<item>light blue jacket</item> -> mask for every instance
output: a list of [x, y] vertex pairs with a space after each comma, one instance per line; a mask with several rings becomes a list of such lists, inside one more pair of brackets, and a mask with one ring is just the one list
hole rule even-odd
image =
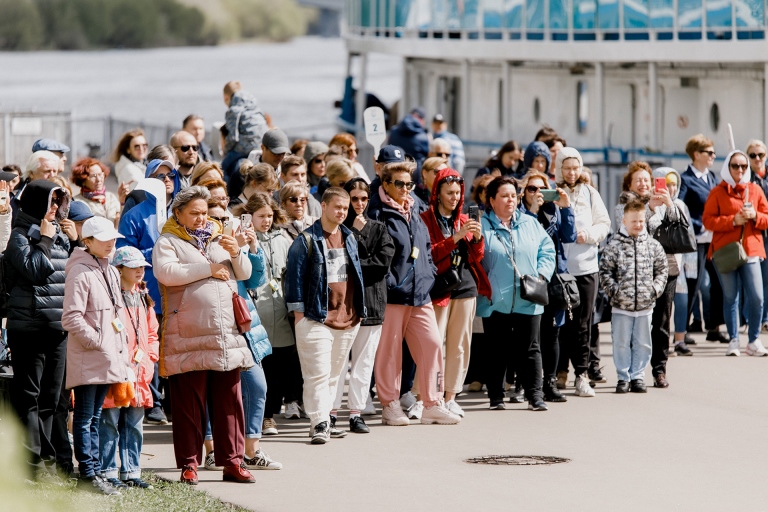
[[540, 275], [549, 280], [554, 273], [556, 254], [552, 240], [536, 219], [516, 209], [509, 229], [503, 226], [500, 220], [493, 211], [486, 212], [481, 219], [483, 238], [485, 242], [485, 254], [482, 262], [492, 286], [492, 300], [482, 296], [478, 297], [477, 314], [481, 317], [488, 317], [495, 311], [507, 314], [512, 313], [531, 315], [539, 315], [543, 313], [544, 307], [522, 299], [520, 295], [520, 281], [509, 258], [508, 254], [513, 257], [520, 273], [524, 275]]
[[266, 278], [263, 249], [259, 248], [257, 254], [247, 253], [252, 266], [252, 272], [249, 279], [242, 281], [238, 281], [238, 294], [246, 300], [252, 318], [250, 331], [244, 334], [248, 342], [249, 347], [256, 363], [260, 363], [262, 359], [272, 353], [272, 347], [269, 341], [267, 333], [265, 329], [262, 325], [253, 299], [248, 292], [248, 289], [255, 289], [266, 283]]

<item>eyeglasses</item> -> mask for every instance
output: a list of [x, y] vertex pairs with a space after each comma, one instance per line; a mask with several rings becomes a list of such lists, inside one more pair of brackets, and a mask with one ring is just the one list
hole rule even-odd
[[312, 163], [317, 164], [319, 164], [324, 163], [324, 159], [321, 157], [319, 157], [312, 160]]
[[710, 157], [714, 157], [716, 156], [716, 152], [713, 150], [710, 150], [706, 151], [700, 151], [700, 153], [704, 153], [708, 154]]
[[221, 223], [223, 223], [228, 220], [230, 220], [226, 217], [219, 217], [211, 216], [209, 215], [210, 218], [218, 221]]
[[456, 183], [461, 184], [465, 181], [462, 177], [456, 176], [448, 176], [441, 181], [444, 183], [450, 184], [452, 183]]
[[196, 152], [198, 151], [199, 147], [198, 145], [182, 145], [174, 148], [179, 149], [183, 152], [188, 152], [190, 149]]
[[366, 195], [365, 197], [361, 196], [351, 197], [351, 201], [357, 203], [359, 202], [362, 203], [368, 202], [369, 199]]
[[731, 169], [736, 170], [742, 170], [746, 171], [748, 168], [748, 164], [745, 164], [731, 163], [730, 166]]
[[540, 191], [543, 187], [537, 187], [533, 185], [528, 185], [527, 187], [526, 185], [525, 191], [531, 193], [536, 193]]
[[105, 176], [104, 173], [98, 173], [96, 174], [92, 174], [87, 177], [89, 179], [96, 180], [100, 179], [104, 179]]
[[765, 153], [750, 153], [749, 156], [752, 159], [754, 159], [758, 158], [762, 160], [763, 159], [767, 156], [766, 155]]
[[176, 173], [177, 172], [173, 171], [172, 172], [161, 174], [156, 174], [150, 177], [163, 181], [167, 178], [170, 180], [174, 180], [176, 177]]
[[228, 204], [230, 200], [230, 198], [229, 196], [226, 196], [222, 197], [212, 197], [212, 200], [222, 204]]
[[134, 149], [143, 148], [148, 148], [148, 144], [146, 143], [142, 144], [135, 144], [132, 146]]
[[435, 153], [437, 157], [445, 158], [449, 158], [452, 154], [450, 153], [446, 153], [439, 152]]
[[393, 184], [397, 189], [401, 189], [405, 188], [409, 191], [413, 190], [414, 186], [415, 188], [416, 183], [412, 181], [406, 182], [400, 180], [396, 180], [392, 181], [390, 180], [386, 183]]
[[295, 204], [297, 203], [304, 204], [307, 202], [307, 198], [303, 197], [290, 197], [289, 196], [288, 201]]

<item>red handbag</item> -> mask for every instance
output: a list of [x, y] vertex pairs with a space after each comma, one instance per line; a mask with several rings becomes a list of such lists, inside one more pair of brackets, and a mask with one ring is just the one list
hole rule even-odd
[[[252, 318], [246, 300], [242, 297], [233, 289], [233, 294], [232, 299], [234, 316], [240, 335], [250, 331]], [[230, 287], [232, 289], [231, 284]]]

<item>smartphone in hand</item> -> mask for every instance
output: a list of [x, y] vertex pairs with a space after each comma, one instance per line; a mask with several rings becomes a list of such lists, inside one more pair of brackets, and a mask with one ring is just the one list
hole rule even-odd
[[246, 229], [250, 227], [251, 227], [252, 219], [252, 215], [248, 213], [245, 213], [240, 216], [240, 221], [241, 229]]
[[223, 234], [225, 235], [232, 236], [233, 234], [233, 224], [232, 220], [227, 220], [223, 221]]
[[474, 221], [480, 222], [480, 217], [479, 208], [477, 205], [473, 205], [468, 207], [468, 217], [472, 220], [476, 220]]
[[540, 192], [545, 202], [551, 202], [560, 200], [560, 193], [556, 190], [545, 189], [541, 189]]
[[664, 177], [656, 177], [655, 180], [655, 191], [657, 192], [661, 192], [667, 189], [666, 180]]

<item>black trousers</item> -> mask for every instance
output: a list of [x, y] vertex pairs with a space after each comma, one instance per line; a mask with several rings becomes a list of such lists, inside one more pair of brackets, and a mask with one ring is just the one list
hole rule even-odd
[[677, 275], [668, 278], [663, 294], [657, 298], [652, 315], [652, 327], [651, 331], [652, 349], [651, 365], [653, 375], [665, 374], [669, 350], [669, 341], [671, 336], [670, 327], [670, 323], [677, 279]]
[[492, 402], [503, 400], [505, 375], [508, 366], [514, 367], [523, 386], [528, 400], [541, 399], [543, 395], [542, 390], [542, 362], [539, 342], [541, 315], [507, 314], [495, 312], [489, 317], [482, 320], [489, 346], [489, 353], [486, 382], [489, 398]]
[[690, 319], [693, 307], [693, 303], [694, 297], [702, 287], [703, 279], [703, 273], [702, 269], [706, 269], [710, 279], [710, 297], [709, 318], [705, 318], [706, 330], [715, 329], [724, 324], [723, 293], [719, 277], [711, 259], [707, 259], [710, 243], [698, 244], [698, 271], [695, 290], [689, 290], [689, 305], [688, 318]]
[[540, 331], [540, 342], [543, 373], [543, 377], [545, 382], [551, 379], [555, 379], [560, 356], [560, 350], [559, 337], [560, 327], [555, 326], [555, 315], [559, 310], [550, 305], [544, 307], [544, 311], [541, 316]]
[[561, 355], [557, 371], [568, 371], [569, 360], [573, 366], [577, 377], [586, 372], [591, 360], [596, 360], [593, 364], [599, 363], [599, 338], [593, 342], [591, 337], [593, 315], [598, 289], [598, 274], [594, 273], [575, 277], [580, 297], [580, 306], [573, 310], [573, 319], [566, 318], [566, 322], [560, 331], [560, 340], [562, 340]]
[[[69, 474], [73, 472], [74, 468], [72, 447], [69, 441], [67, 421], [68, 422], [69, 413], [72, 409], [71, 399], [71, 390], [67, 389], [62, 385], [58, 401], [53, 415], [51, 435], [51, 444], [55, 453], [50, 454], [43, 451], [42, 455], [44, 459], [55, 457], [56, 465], [62, 472]], [[66, 382], [66, 377], [61, 381]]]
[[402, 396], [411, 391], [414, 383], [416, 369], [416, 365], [409, 348], [404, 339], [402, 345], [402, 370], [400, 396]]
[[296, 345], [286, 347], [274, 347], [271, 354], [262, 360], [262, 365], [267, 383], [267, 391], [264, 418], [270, 418], [279, 413], [282, 403], [301, 402], [303, 391], [303, 380]]
[[488, 356], [489, 350], [488, 336], [484, 333], [472, 333], [472, 338], [470, 348], [470, 359], [467, 374], [465, 380], [465, 384], [469, 384], [475, 381], [485, 383], [489, 358]]
[[41, 331], [34, 332], [7, 330], [8, 344], [11, 351], [11, 360], [14, 373], [11, 390], [12, 403], [26, 431], [25, 447], [28, 452], [29, 463], [43, 470], [45, 461], [54, 464], [56, 451], [52, 443], [53, 416], [59, 402], [64, 380], [66, 361], [66, 332], [47, 328]]

